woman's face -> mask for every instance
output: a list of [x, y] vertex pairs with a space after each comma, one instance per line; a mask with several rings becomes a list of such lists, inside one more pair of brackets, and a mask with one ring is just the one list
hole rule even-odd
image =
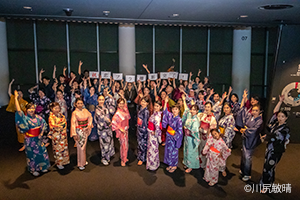
[[252, 97], [251, 96], [251, 101], [250, 102], [252, 106], [258, 104], [259, 102]]
[[108, 79], [104, 79], [104, 85], [108, 85]]
[[118, 108], [120, 109], [124, 109], [125, 105], [125, 103], [126, 102], [122, 101], [118, 104]]
[[45, 96], [45, 95], [43, 91], [39, 90], [39, 97], [42, 98]]
[[226, 105], [223, 106], [223, 112], [226, 114], [224, 115], [229, 115], [231, 112], [231, 107], [230, 106], [226, 104]]
[[61, 91], [58, 91], [56, 94], [56, 95], [58, 99], [62, 99], [63, 97], [63, 95]]
[[220, 137], [220, 136], [219, 132], [215, 131], [212, 131], [211, 133], [213, 138], [218, 140]]
[[97, 85], [98, 80], [96, 79], [94, 79], [93, 82], [94, 85]]
[[28, 109], [27, 110], [27, 114], [31, 116], [34, 116], [35, 112], [35, 106], [33, 105]]
[[58, 105], [54, 107], [53, 106], [52, 111], [54, 115], [58, 115], [58, 113], [59, 113], [61, 109], [59, 105]]
[[199, 83], [200, 81], [199, 77], [196, 77], [195, 80], [196, 83]]
[[162, 100], [165, 100], [166, 96], [166, 93], [165, 92], [161, 92], [161, 96]]
[[143, 99], [141, 102], [141, 104], [142, 108], [146, 108], [148, 105], [148, 103]]
[[174, 116], [178, 116], [180, 111], [177, 107], [173, 107], [172, 110], [172, 112]]
[[72, 87], [74, 88], [72, 89], [77, 89], [78, 87], [78, 83], [77, 82], [73, 82]]
[[158, 105], [160, 104], [155, 103], [154, 106], [154, 111], [158, 112], [159, 111], [162, 109], [162, 106]]
[[190, 90], [190, 94], [189, 92], [190, 97], [194, 97], [195, 93], [194, 90]]
[[18, 97], [19, 99], [23, 98], [23, 94], [22, 91], [18, 91]]
[[147, 96], [150, 92], [148, 88], [144, 88], [144, 96]]
[[184, 81], [184, 86], [186, 87], [188, 85], [188, 81]]
[[77, 76], [72, 72], [71, 71], [70, 76], [72, 79]]
[[198, 95], [199, 100], [204, 100], [204, 95], [200, 93]]
[[206, 83], [208, 82], [208, 78], [206, 76], [204, 79], [205, 84]]
[[233, 95], [231, 96], [231, 100], [233, 103], [237, 102], [237, 99], [235, 95]]
[[105, 99], [103, 96], [99, 96], [98, 99], [98, 105], [102, 107], [104, 105]]
[[252, 108], [251, 115], [252, 113], [253, 117], [255, 117], [255, 118], [259, 116], [260, 112], [260, 111], [259, 107], [255, 106]]
[[64, 91], [65, 88], [64, 85], [60, 85], [58, 89], [61, 89], [59, 90]]
[[193, 106], [190, 110], [191, 115], [193, 116], [197, 114], [198, 112]]
[[278, 122], [281, 124], [285, 123], [287, 119], [287, 117], [281, 112], [279, 112], [277, 116]]
[[118, 89], [120, 87], [120, 83], [119, 82], [115, 82], [115, 85]]
[[124, 92], [125, 91], [121, 90], [119, 91], [119, 95], [124, 96]]
[[167, 84], [167, 82], [164, 78], [162, 83], [164, 83], [162, 84], [166, 86]]
[[212, 110], [211, 104], [206, 104], [205, 107], [205, 112], [208, 114], [212, 113], [211, 112], [211, 108]]
[[89, 91], [91, 96], [95, 94], [95, 88], [93, 87], [91, 87]]
[[82, 109], [84, 104], [83, 105], [83, 101], [79, 100], [80, 101], [77, 101], [75, 105], [77, 106], [75, 107], [81, 110]]
[[180, 100], [179, 98], [177, 102], [181, 107], [183, 105], [183, 101], [180, 97]]

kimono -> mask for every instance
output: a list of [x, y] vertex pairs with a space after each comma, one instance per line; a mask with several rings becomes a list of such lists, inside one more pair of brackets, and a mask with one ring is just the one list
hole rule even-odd
[[138, 145], [137, 150], [137, 158], [139, 161], [146, 162], [147, 149], [148, 131], [147, 131], [149, 116], [149, 112], [147, 108], [141, 108], [139, 112], [138, 111], [137, 126], [137, 141]]
[[[167, 129], [166, 127], [162, 129], [161, 139], [164, 144], [166, 140], [166, 135]], [[167, 102], [167, 107], [168, 111], [171, 111], [171, 107], [176, 104], [175, 103], [172, 99], [169, 99], [168, 104]], [[161, 100], [163, 107], [165, 103], [165, 102], [163, 99], [162, 102]], [[163, 120], [163, 116], [160, 118]], [[163, 115], [164, 111], [162, 114]]]
[[[11, 112], [15, 113], [16, 111], [15, 101], [15, 97], [16, 96], [12, 95], [11, 94], [9, 103], [6, 109], [7, 112]], [[16, 129], [18, 140], [19, 143], [23, 144], [25, 139], [25, 135], [22, 133], [20, 131], [16, 123]], [[25, 114], [26, 111], [26, 106], [28, 103], [27, 101], [22, 98], [20, 99], [18, 99], [19, 104], [21, 109]]]
[[167, 107], [163, 112], [163, 119], [162, 124], [163, 128], [167, 128], [166, 139], [165, 151], [164, 156], [164, 163], [172, 167], [173, 167], [177, 166], [178, 162], [178, 149], [181, 147], [183, 134], [182, 127], [182, 121], [180, 117], [181, 116], [178, 116], [174, 117], [172, 113], [167, 110]]
[[114, 155], [115, 154], [114, 145], [113, 135], [111, 127], [111, 121], [110, 116], [113, 112], [114, 114], [114, 109], [110, 110], [104, 106], [105, 107], [100, 107], [99, 104], [96, 108], [94, 118], [94, 122], [97, 126], [97, 133], [98, 133], [102, 159], [106, 159], [104, 160], [110, 161], [110, 157]]
[[196, 102], [196, 97], [194, 96], [195, 97], [190, 97], [189, 95], [187, 96], [186, 97], [186, 103], [189, 108], [191, 108], [192, 104], [192, 101]]
[[251, 113], [249, 113], [246, 107], [243, 107], [239, 112], [240, 115], [243, 123], [243, 127], [247, 128], [246, 129], [245, 132], [242, 136], [243, 141], [242, 142], [243, 146], [242, 149], [241, 166], [240, 164], [242, 174], [247, 176], [251, 176], [251, 174], [252, 156], [255, 148], [260, 142], [260, 135], [259, 135], [262, 129], [262, 125], [263, 121], [261, 116], [254, 118]]
[[34, 92], [31, 93], [29, 93], [30, 101], [31, 99], [36, 106], [36, 108], [35, 113], [39, 115], [44, 119], [47, 120], [49, 116], [50, 111], [49, 108], [49, 104], [51, 103], [50, 99], [46, 96], [45, 96], [42, 98], [40, 98], [38, 94]]
[[207, 160], [206, 168], [204, 176], [204, 180], [213, 184], [218, 183], [219, 169], [221, 162], [222, 164], [221, 160], [226, 160], [231, 153], [231, 151], [227, 146], [221, 137], [217, 140], [212, 137], [212, 135], [210, 135], [203, 150], [202, 154], [206, 154]]
[[205, 102], [206, 104], [205, 100], [196, 100], [195, 104], [197, 105], [199, 109], [199, 113], [200, 113], [204, 112], [205, 108]]
[[49, 128], [50, 130], [47, 137], [51, 138], [52, 142], [53, 153], [55, 160], [55, 164], [60, 166], [65, 165], [70, 163], [69, 157], [68, 144], [68, 140], [67, 133], [66, 128], [67, 130], [67, 124], [65, 116], [61, 113], [59, 113], [59, 116], [54, 115], [51, 111], [50, 113], [49, 120]]
[[234, 119], [236, 119], [238, 112], [240, 109], [240, 103], [236, 102], [234, 104], [231, 100], [227, 100], [227, 102], [229, 102], [232, 108], [231, 110], [233, 115]]
[[71, 122], [71, 129], [70, 136], [72, 137], [77, 135], [78, 136], [78, 140], [74, 141], [76, 142], [77, 150], [77, 163], [78, 167], [84, 167], [86, 164], [86, 149], [87, 139], [90, 134], [91, 130], [87, 127], [92, 125], [93, 119], [91, 114], [87, 109], [83, 109], [81, 110], [77, 109], [72, 113]]
[[200, 123], [198, 118], [197, 115], [193, 116], [191, 115], [190, 110], [186, 108], [182, 118], [182, 120], [185, 132], [184, 143], [184, 148], [183, 152], [184, 157], [183, 162], [184, 165], [189, 168], [196, 169], [200, 168], [199, 159], [199, 152], [198, 148], [200, 143], [199, 131]]
[[261, 185], [266, 184], [273, 184], [275, 179], [275, 169], [283, 154], [285, 152], [286, 146], [289, 142], [290, 134], [290, 130], [286, 123], [279, 125], [278, 121], [277, 120], [277, 114], [279, 113], [274, 113], [267, 126], [267, 128], [269, 132], [269, 134], [267, 134], [266, 139], [268, 142], [265, 154], [265, 158], [262, 176], [260, 182]]
[[116, 109], [116, 102], [113, 97], [112, 99], [110, 96], [106, 96], [105, 99], [105, 100], [104, 104], [107, 109], [108, 109], [109, 115], [109, 116], [110, 121], [115, 113]]
[[47, 170], [50, 166], [49, 158], [46, 147], [44, 145], [40, 139], [43, 133], [46, 129], [47, 124], [46, 124], [45, 120], [38, 115], [30, 116], [26, 116], [21, 110], [21, 114], [20, 116], [18, 112], [16, 112], [15, 117], [15, 121], [20, 130], [21, 133], [25, 133], [25, 141], [24, 143], [25, 147], [25, 151], [27, 158], [27, 165], [28, 171], [32, 173], [35, 172], [43, 171]]
[[[89, 112], [91, 113], [93, 119], [94, 117], [95, 112], [95, 108], [98, 104], [98, 100], [97, 102], [98, 95], [95, 93], [94, 95], [90, 96], [88, 88], [87, 87], [84, 91], [84, 99], [85, 105]], [[97, 125], [93, 122], [93, 126], [90, 136], [89, 134], [89, 139], [90, 141], [94, 141], [98, 140], [98, 136], [96, 128]]]
[[[151, 116], [153, 113], [154, 107], [153, 106], [153, 102], [150, 94], [147, 95], [149, 96], [147, 96], [149, 100], [148, 109]], [[141, 101], [141, 98], [138, 94], [134, 101], [137, 105], [140, 105]]]
[[[118, 138], [120, 143], [120, 157], [122, 162], [126, 162], [127, 161], [128, 147], [129, 146], [128, 141], [128, 134], [129, 124], [130, 114], [128, 110], [127, 105], [125, 105], [124, 109], [120, 109], [118, 108], [115, 114], [112, 119], [112, 130], [116, 132], [116, 138]], [[124, 131], [125, 133], [125, 134], [123, 133]], [[123, 132], [120, 131], [122, 130]]]
[[208, 115], [205, 113], [198, 113], [197, 115], [199, 119], [200, 123], [199, 133], [200, 139], [199, 151], [200, 153], [199, 160], [200, 158], [200, 167], [203, 169], [207, 168], [206, 167], [206, 156], [203, 156], [201, 153], [204, 148], [205, 145], [211, 129], [213, 129], [217, 127], [217, 123], [213, 113], [211, 113]]
[[148, 133], [147, 153], [147, 158], [146, 169], [152, 170], [156, 170], [159, 166], [160, 165], [159, 152], [159, 143], [161, 143], [161, 114], [162, 112], [158, 111], [160, 112], [155, 112], [150, 116], [147, 129]]
[[214, 114], [216, 121], [218, 121], [220, 117], [222, 110], [222, 104], [221, 106], [219, 100], [217, 103], [216, 101], [213, 105], [212, 110]]
[[68, 107], [66, 102], [65, 99], [56, 99], [56, 102], [59, 103], [61, 110], [60, 112], [64, 115], [67, 120], [68, 116]]

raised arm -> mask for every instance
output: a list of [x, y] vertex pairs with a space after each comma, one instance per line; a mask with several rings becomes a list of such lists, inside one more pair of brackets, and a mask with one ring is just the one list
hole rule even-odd
[[162, 110], [165, 110], [167, 108], [167, 104], [169, 100], [169, 97], [167, 95], [165, 99], [164, 109]]
[[157, 94], [157, 87], [155, 83], [154, 85], [154, 95], [156, 98]]
[[11, 85], [13, 84], [14, 80], [13, 78], [12, 80], [9, 84], [8, 89], [8, 95], [11, 96], [12, 95], [11, 90]]
[[83, 63], [80, 59], [78, 69], [78, 74], [81, 75], [81, 67]]
[[90, 77], [87, 78], [88, 82], [90, 88], [92, 86], [91, 82]]
[[248, 92], [246, 88], [244, 91], [243, 98], [241, 102], [240, 108], [243, 108], [245, 103], [247, 100]]
[[228, 92], [224, 92], [222, 96], [221, 102], [220, 100], [218, 107], [219, 106], [221, 106], [223, 104], [225, 97], [226, 99], [227, 93]]
[[175, 77], [174, 79], [173, 77], [173, 86], [175, 90], [176, 88]]
[[19, 96], [17, 91], [15, 89], [14, 94], [15, 98], [15, 102], [16, 110], [20, 116], [22, 115], [22, 111], [19, 104], [18, 97]]
[[214, 89], [211, 89], [210, 93], [206, 99], [205, 101], [208, 101], [210, 98], [214, 93]]
[[275, 113], [279, 111], [282, 103], [284, 99], [284, 95], [279, 95], [279, 101], [275, 107], [273, 111], [273, 113]]
[[232, 91], [232, 87], [230, 86], [228, 91], [227, 100], [228, 102], [229, 100], [229, 98]]
[[43, 69], [42, 68], [39, 74], [39, 80], [41, 84], [42, 82], [42, 74], [46, 71]]
[[187, 107], [188, 109], [186, 102], [186, 97], [183, 93], [182, 96], [182, 98], [184, 107], [184, 111]]
[[143, 64], [144, 69], [146, 70], [149, 75], [150, 73], [150, 72], [148, 68], [147, 69], [147, 65]]
[[192, 72], [190, 72], [189, 77], [189, 84], [191, 82], [192, 74], [193, 76]]
[[53, 70], [52, 78], [55, 79], [56, 79], [56, 65], [54, 65]]
[[99, 80], [98, 93], [102, 92], [101, 91], [102, 81], [101, 75], [99, 76]]
[[66, 72], [67, 68], [65, 66], [63, 69], [63, 76], [67, 78]]
[[201, 70], [199, 68], [197, 76], [200, 77]]
[[111, 88], [113, 81], [113, 77], [111, 75], [110, 80], [109, 87]]

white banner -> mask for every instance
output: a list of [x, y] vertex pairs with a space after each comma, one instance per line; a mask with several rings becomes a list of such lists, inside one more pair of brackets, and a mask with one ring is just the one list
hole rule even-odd
[[123, 73], [113, 73], [113, 79], [117, 81], [124, 79], [123, 78]]
[[89, 77], [92, 78], [99, 78], [99, 72], [95, 71], [90, 71], [89, 73]]
[[126, 75], [125, 78], [126, 82], [130, 83], [135, 82], [135, 75]]
[[178, 77], [178, 72], [169, 72], [169, 78], [173, 78], [177, 79]]
[[169, 77], [169, 72], [160, 72], [160, 78], [163, 79], [168, 79]]
[[180, 73], [179, 76], [179, 80], [184, 80], [184, 81], [188, 80], [188, 74], [186, 73]]
[[139, 81], [143, 82], [146, 81], [146, 75], [137, 75], [137, 81], [141, 80]]
[[101, 78], [104, 79], [110, 79], [111, 75], [111, 72], [105, 71], [101, 71]]
[[158, 78], [158, 77], [157, 73], [150, 73], [152, 74], [148, 74], [148, 78], [151, 80], [157, 80]]

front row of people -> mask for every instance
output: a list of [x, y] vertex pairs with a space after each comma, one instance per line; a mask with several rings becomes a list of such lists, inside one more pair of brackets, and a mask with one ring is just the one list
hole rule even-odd
[[[231, 152], [231, 144], [235, 134], [235, 123], [231, 111], [230, 103], [224, 103], [223, 110], [225, 115], [220, 119], [218, 127], [212, 111], [212, 103], [206, 102], [203, 114], [198, 112], [198, 106], [194, 104], [189, 108], [186, 103], [185, 95], [181, 95], [185, 111], [180, 119], [180, 107], [176, 104], [171, 108], [167, 107], [168, 97], [164, 98], [164, 106], [159, 100], [155, 101], [151, 115], [147, 108], [150, 100], [147, 96], [141, 98], [137, 122], [137, 137], [138, 143], [137, 152], [138, 166], [146, 162], [146, 170], [157, 170], [160, 164], [159, 155], [159, 144], [161, 140], [162, 130], [166, 129], [166, 137], [164, 155], [164, 163], [169, 166], [165, 169], [171, 173], [177, 169], [178, 161], [178, 150], [181, 146], [183, 140], [184, 165], [186, 174], [195, 169], [201, 168], [205, 170], [204, 179], [212, 186], [218, 182], [219, 170], [226, 177], [226, 160]], [[117, 111], [111, 114], [104, 104], [105, 98], [101, 94], [98, 98], [98, 104], [95, 109], [94, 118], [89, 111], [84, 108], [83, 99], [77, 98], [75, 102], [76, 108], [72, 114], [70, 135], [75, 140], [77, 149], [77, 164], [80, 170], [84, 170], [87, 164], [86, 157], [86, 147], [88, 137], [93, 127], [93, 120], [97, 125], [97, 130], [99, 138], [101, 153], [101, 162], [108, 166], [111, 156], [115, 155], [113, 137], [114, 130], [120, 144], [120, 154], [121, 166], [126, 166], [128, 150], [128, 133], [130, 116], [125, 98], [121, 96], [117, 102]], [[263, 175], [260, 184], [274, 183], [275, 167], [279, 161], [289, 140], [289, 129], [286, 125], [287, 116], [286, 112], [278, 110], [284, 98], [280, 96], [280, 100], [274, 110], [274, 115], [268, 125], [271, 133], [261, 138], [253, 130], [261, 127], [262, 121], [259, 111], [259, 106], [253, 106], [251, 113], [244, 109], [239, 111], [243, 118], [244, 124], [241, 130], [243, 141], [241, 168], [240, 172], [243, 176], [244, 181], [250, 180], [251, 172], [251, 162], [253, 151], [260, 139], [264, 139], [268, 141]], [[21, 132], [25, 134], [25, 149], [28, 169], [34, 176], [38, 176], [41, 172], [46, 172], [50, 166], [49, 157], [45, 146], [41, 139], [43, 133], [46, 129], [46, 123], [44, 119], [35, 113], [35, 105], [30, 103], [26, 107], [26, 116], [21, 109], [18, 100], [18, 92], [15, 90], [16, 122]], [[66, 127], [66, 117], [61, 113], [60, 104], [53, 102], [50, 106], [51, 111], [49, 119], [49, 132], [48, 136], [52, 141], [53, 154], [56, 166], [61, 169], [70, 162], [69, 156]], [[242, 109], [247, 94], [244, 94], [241, 105]]]

